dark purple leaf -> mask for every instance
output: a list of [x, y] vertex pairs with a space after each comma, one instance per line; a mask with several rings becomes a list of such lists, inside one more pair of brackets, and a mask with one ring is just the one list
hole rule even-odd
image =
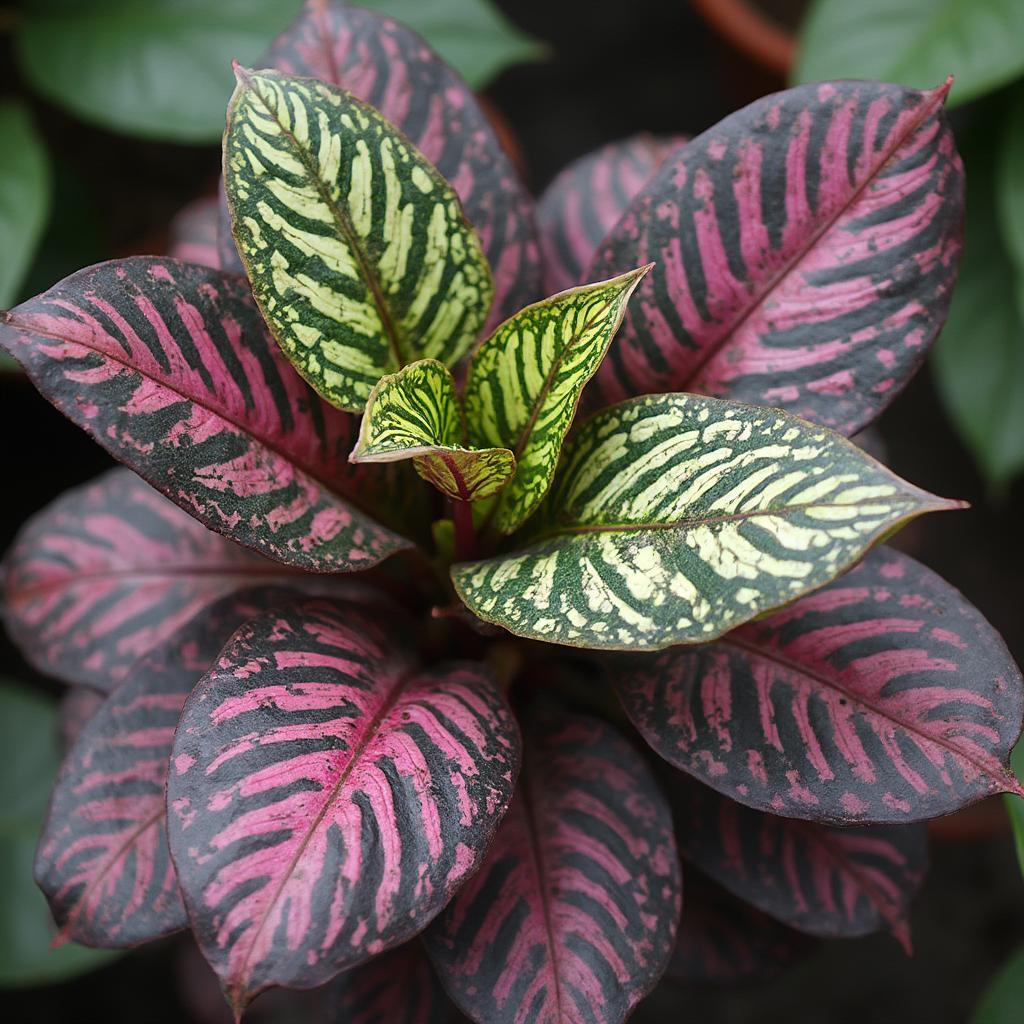
[[218, 207], [216, 197], [196, 199], [180, 211], [173, 219], [170, 226], [170, 244], [168, 252], [170, 256], [216, 269], [220, 267], [220, 257], [218, 251]]

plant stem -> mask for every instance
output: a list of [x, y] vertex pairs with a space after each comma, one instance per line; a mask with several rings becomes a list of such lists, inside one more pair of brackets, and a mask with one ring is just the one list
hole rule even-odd
[[452, 499], [451, 503], [455, 537], [455, 556], [458, 561], [470, 560], [476, 557], [477, 549], [477, 540], [473, 523], [472, 504], [467, 501]]

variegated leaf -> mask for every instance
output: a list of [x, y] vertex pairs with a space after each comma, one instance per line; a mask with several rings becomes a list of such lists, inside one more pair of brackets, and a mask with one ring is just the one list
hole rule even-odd
[[893, 398], [919, 366], [944, 321], [961, 251], [963, 171], [942, 106], [949, 84], [929, 93], [877, 82], [836, 82], [802, 86], [758, 100], [693, 140], [666, 161], [600, 247], [587, 277], [604, 277], [652, 259], [658, 264], [638, 292], [618, 341], [589, 394], [606, 402], [650, 392], [691, 391], [783, 408], [850, 435], [872, 420]]
[[426, 946], [449, 993], [464, 1012], [481, 1024], [559, 1024], [572, 1021], [619, 1024], [656, 982], [670, 956], [680, 911], [682, 884], [669, 807], [640, 755], [609, 724], [597, 719], [544, 706], [524, 722], [525, 743], [523, 769], [515, 798], [484, 862], [425, 935]]
[[435, 360], [424, 360], [408, 365], [397, 373], [383, 377], [371, 391], [362, 421], [358, 443], [349, 459], [354, 462], [388, 462], [413, 459], [417, 473], [447, 496], [458, 501], [478, 501], [493, 495], [506, 486], [516, 471], [515, 456], [506, 447], [471, 448], [464, 444], [465, 434], [461, 405], [452, 374], [444, 364]]
[[397, 634], [384, 630], [381, 616], [327, 602], [307, 602], [258, 619], [239, 631], [186, 703], [175, 739], [168, 788], [170, 845], [195, 935], [237, 1012], [258, 992], [272, 985], [310, 988], [416, 935], [441, 909], [459, 884], [476, 868], [511, 797], [519, 762], [519, 736], [512, 713], [486, 671], [465, 662], [418, 670]]
[[36, 882], [47, 896], [62, 939], [105, 948], [131, 947], [185, 927], [186, 918], [167, 844], [165, 787], [174, 729], [187, 696], [237, 627], [272, 604], [286, 602], [289, 591], [267, 588], [228, 596], [193, 619], [136, 665], [88, 723], [65, 758], [55, 787], [35, 863]]
[[[496, 293], [488, 323], [493, 326], [541, 295], [540, 264], [531, 201], [478, 102], [462, 80], [415, 33], [385, 16], [335, 0], [308, 0], [294, 23], [277, 39], [259, 66], [276, 68], [289, 74], [312, 77], [345, 89], [372, 106], [400, 130], [455, 189], [469, 222], [475, 226], [492, 269]], [[233, 258], [235, 267], [241, 271], [226, 215], [221, 222], [221, 257]]]
[[636, 726], [660, 756], [731, 798], [758, 809], [825, 822], [906, 822], [934, 817], [1003, 790], [1024, 794], [1007, 764], [1024, 716], [1024, 681], [999, 635], [955, 589], [912, 559], [883, 547], [838, 580], [767, 618], [744, 626], [712, 644], [633, 661], [614, 677], [625, 708]]
[[367, 568], [410, 543], [372, 520], [356, 506], [395, 504], [393, 493], [384, 502], [375, 482], [345, 460], [355, 436], [356, 420], [322, 403], [295, 373], [267, 333], [243, 279], [172, 259], [132, 257], [81, 270], [41, 295], [0, 316], [0, 346], [20, 361], [45, 397], [109, 451], [205, 525], [279, 561], [315, 571], [348, 571]]
[[670, 153], [687, 141], [686, 136], [657, 136], [641, 133], [606, 145], [577, 159], [562, 170], [543, 192], [537, 203], [537, 224], [543, 261], [545, 289], [552, 294], [580, 283], [600, 244], [622, 216], [632, 199], [650, 179]]
[[453, 366], [473, 343], [486, 320], [494, 290], [477, 235], [464, 219], [456, 194], [431, 164], [376, 111], [341, 89], [311, 79], [237, 69], [238, 84], [230, 102], [224, 145], [225, 184], [234, 235], [256, 299], [275, 337], [300, 374], [335, 407], [359, 412], [378, 379], [420, 358], [435, 358]]
[[73, 685], [61, 698], [58, 711], [58, 725], [61, 753], [66, 754], [77, 740], [82, 731], [103, 705], [107, 694], [86, 685]]
[[590, 418], [566, 448], [552, 492], [535, 529], [536, 540], [527, 550], [454, 566], [451, 574], [460, 597], [476, 615], [522, 636], [581, 647], [645, 650], [710, 640], [829, 581], [852, 564], [878, 539], [922, 512], [959, 506], [906, 483], [841, 437], [781, 412], [689, 395], [653, 395], [621, 403]]
[[186, 261], [218, 269], [221, 264], [217, 243], [218, 229], [217, 198], [211, 197], [194, 200], [176, 215], [170, 224], [170, 236], [169, 255]]
[[888, 825], [836, 828], [751, 810], [681, 775], [668, 786], [675, 805], [677, 837], [681, 854], [733, 894], [793, 928], [820, 937], [855, 937], [887, 928], [910, 951], [909, 906], [927, 870], [927, 834], [924, 825]]
[[563, 441], [571, 424], [582, 390], [597, 370], [621, 322], [629, 298], [649, 269], [649, 265], [608, 281], [572, 289], [524, 309], [502, 324], [474, 354], [465, 391], [466, 424], [470, 442], [479, 447], [494, 446], [513, 450], [516, 462], [516, 475], [489, 512], [500, 532], [513, 533], [535, 510], [549, 489]]

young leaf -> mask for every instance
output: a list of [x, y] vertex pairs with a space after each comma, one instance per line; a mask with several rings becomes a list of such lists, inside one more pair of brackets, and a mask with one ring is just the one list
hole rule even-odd
[[669, 153], [687, 141], [686, 136], [658, 136], [642, 133], [606, 145], [577, 159], [562, 170], [542, 193], [537, 205], [537, 223], [543, 260], [545, 289], [551, 295], [580, 283], [600, 243], [615, 225], [633, 198], [650, 179]]
[[216, 269], [222, 266], [217, 245], [218, 224], [218, 207], [216, 197], [197, 199], [182, 209], [171, 221], [169, 232], [170, 236], [169, 255], [187, 262], [196, 263]]
[[620, 324], [630, 296], [649, 269], [648, 265], [613, 279], [564, 292], [522, 310], [499, 327], [479, 348], [472, 359], [465, 394], [466, 421], [470, 442], [481, 447], [489, 445], [512, 449], [517, 465], [515, 478], [499, 497], [492, 511], [497, 528], [511, 534], [532, 514], [548, 491], [565, 435], [569, 429], [584, 386], [596, 372]]
[[386, 635], [377, 616], [327, 602], [305, 602], [255, 620], [239, 631], [186, 703], [174, 742], [168, 791], [170, 846], [196, 938], [238, 1013], [254, 995], [268, 986], [313, 987], [420, 932], [478, 864], [511, 797], [519, 762], [519, 736], [513, 715], [487, 672], [464, 662], [417, 670], [397, 635]]
[[944, 319], [957, 269], [963, 210], [963, 171], [942, 106], [947, 87], [924, 93], [876, 82], [838, 82], [797, 88], [761, 99], [717, 124], [668, 158], [599, 248], [587, 277], [601, 278], [651, 260], [658, 261], [629, 309], [619, 337], [588, 395], [608, 401], [649, 392], [689, 391], [780, 407], [848, 435], [857, 432], [888, 404], [920, 364]]
[[[415, 33], [391, 19], [337, 0], [308, 0], [295, 22], [278, 38], [258, 66], [272, 67], [292, 75], [312, 77], [345, 89], [372, 106], [401, 131], [454, 188], [469, 222], [475, 227], [493, 272], [495, 296], [488, 325], [495, 325], [541, 295], [540, 260], [533, 221], [532, 202], [478, 102], [464, 82]], [[226, 216], [220, 223], [220, 253], [241, 271]], [[414, 0], [417, 16], [409, 24], [430, 18], [437, 6]], [[466, 14], [462, 11], [459, 26], [464, 27]]]
[[467, 882], [425, 936], [427, 948], [449, 993], [463, 1011], [480, 1024], [525, 1024], [529, 1021], [587, 1021], [596, 1024], [619, 1024], [657, 981], [671, 952], [680, 910], [682, 881], [672, 830], [671, 811], [642, 758], [611, 726], [601, 720], [546, 707], [525, 722], [526, 749], [517, 793], [480, 870]]
[[476, 235], [464, 219], [455, 193], [438, 173], [379, 113], [347, 92], [316, 80], [238, 69], [238, 85], [230, 101], [224, 145], [224, 175], [233, 233], [257, 300], [274, 336], [301, 375], [326, 399], [339, 408], [360, 412], [379, 378], [421, 358], [436, 358], [452, 366], [468, 350], [485, 322], [493, 294], [489, 270]]
[[34, 877], [48, 899], [62, 940], [72, 939], [86, 945], [111, 948], [131, 947], [186, 927], [186, 917], [167, 844], [165, 790], [172, 739], [182, 706], [191, 690], [238, 627], [274, 603], [285, 603], [291, 595], [287, 590], [268, 588], [227, 597], [189, 622], [135, 666], [84, 729], [64, 761], [51, 798], [50, 809], [36, 856]]
[[667, 761], [737, 801], [765, 811], [836, 824], [915, 821], [938, 816], [997, 792], [1022, 791], [1006, 764], [1024, 716], [1024, 681], [999, 635], [955, 589], [912, 559], [883, 547], [838, 580], [767, 618], [744, 626], [712, 644], [633, 661], [614, 677], [627, 713], [648, 742]]
[[8, 313], [0, 313], [0, 346], [17, 359], [46, 398], [109, 451], [205, 525], [280, 562], [316, 571], [349, 571], [368, 568], [411, 543], [369, 518], [341, 495], [355, 495], [368, 505], [381, 497], [343, 458], [355, 436], [356, 420], [319, 402], [274, 345], [242, 279], [171, 259], [132, 257], [85, 268]]
[[1012, 80], [1024, 72], [1024, 52], [1018, 43], [1024, 34], [1024, 7], [1015, 0], [971, 0], [967, 4], [929, 0], [863, 0], [854, 6], [843, 0], [815, 0], [802, 29], [795, 79], [806, 82], [829, 78], [878, 79], [926, 89], [952, 73], [957, 77], [951, 100], [958, 104], [985, 94]]
[[682, 855], [733, 894], [793, 928], [820, 937], [858, 937], [887, 927], [909, 952], [908, 908], [923, 879], [927, 866], [927, 832], [923, 825], [833, 828], [751, 810], [679, 775], [669, 788], [676, 812], [677, 837]]
[[349, 459], [354, 462], [386, 462], [413, 459], [417, 474], [455, 501], [478, 501], [493, 495], [507, 484], [516, 471], [516, 462], [512, 452], [502, 447], [476, 449], [463, 446], [462, 413], [454, 381], [448, 367], [435, 360], [422, 360], [380, 380], [371, 392], [362, 421], [358, 443]]
[[637, 651], [708, 641], [831, 580], [860, 558], [873, 543], [910, 519], [927, 511], [959, 507], [904, 482], [843, 438], [778, 411], [688, 395], [667, 394], [634, 399], [602, 411], [584, 424], [564, 453], [552, 492], [535, 530], [536, 542], [525, 550], [452, 567], [457, 594], [476, 615], [522, 636], [575, 646]]

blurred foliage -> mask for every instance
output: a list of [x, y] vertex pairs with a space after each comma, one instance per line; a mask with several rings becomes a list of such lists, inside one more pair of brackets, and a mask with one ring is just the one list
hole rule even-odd
[[971, 1020], [971, 1024], [1019, 1024], [1024, 1016], [1024, 946], [1005, 963], [983, 996]]

